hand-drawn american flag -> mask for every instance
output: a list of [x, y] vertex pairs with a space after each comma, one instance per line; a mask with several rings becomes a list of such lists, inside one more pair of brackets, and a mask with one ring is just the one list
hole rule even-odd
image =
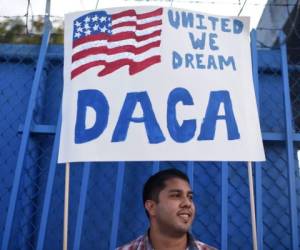
[[153, 11], [138, 14], [132, 9], [113, 14], [109, 14], [105, 11], [99, 11], [91, 12], [74, 20], [73, 31], [72, 65], [71, 74], [72, 79], [89, 69], [96, 66], [101, 65], [105, 67], [98, 73], [98, 76], [103, 76], [113, 72], [118, 69], [126, 65], [129, 65], [129, 74], [133, 75], [161, 61], [160, 52], [162, 17], [163, 9], [159, 8]]

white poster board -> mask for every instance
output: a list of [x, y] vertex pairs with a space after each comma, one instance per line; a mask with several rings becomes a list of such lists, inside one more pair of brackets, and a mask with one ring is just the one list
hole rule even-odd
[[255, 98], [252, 75], [249, 32], [249, 17], [226, 17], [210, 15], [181, 9], [154, 7], [127, 7], [72, 13], [65, 16], [64, 81], [62, 121], [59, 155], [58, 162], [113, 161], [183, 160], [196, 161], [261, 161], [265, 160]]

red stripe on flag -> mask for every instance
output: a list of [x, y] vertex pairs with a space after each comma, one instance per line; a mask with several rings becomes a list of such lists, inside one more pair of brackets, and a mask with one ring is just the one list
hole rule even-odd
[[133, 21], [124, 22], [116, 24], [112, 26], [113, 29], [121, 27], [127, 27], [132, 26], [136, 27], [136, 30], [141, 30], [156, 26], [160, 25], [162, 24], [162, 20], [155, 20], [157, 21], [148, 22], [150, 23], [141, 24], [137, 24], [137, 22]]
[[71, 72], [71, 79], [73, 79], [80, 74], [91, 68], [97, 66], [106, 64], [105, 63], [105, 61], [101, 60], [103, 61], [94, 61], [83, 65], [75, 69]]
[[112, 20], [124, 17], [132, 16], [136, 16], [138, 20], [139, 19], [143, 19], [155, 16], [163, 15], [162, 14], [163, 9], [161, 8], [160, 8], [153, 11], [141, 14], [137, 14], [135, 10], [129, 10], [114, 14], [112, 14]]
[[111, 55], [124, 52], [131, 52], [137, 55], [147, 51], [152, 48], [159, 47], [160, 45], [160, 41], [156, 41], [154, 42], [153, 42], [137, 48], [135, 46], [131, 45], [127, 45], [114, 48], [107, 48], [106, 46], [96, 47], [84, 50], [77, 53], [72, 56], [72, 62], [74, 62], [83, 58], [91, 55], [104, 54]]
[[124, 66], [129, 65], [129, 74], [132, 75], [137, 73], [152, 65], [160, 62], [161, 61], [160, 56], [156, 55], [156, 56], [151, 57], [144, 60], [145, 61], [137, 62], [132, 61], [134, 60], [128, 59], [122, 59], [112, 62], [106, 64], [104, 69], [98, 73], [98, 75], [99, 77], [104, 76], [111, 73], [120, 68]]
[[124, 66], [128, 65], [129, 67], [129, 74], [132, 75], [137, 73], [154, 64], [162, 62], [161, 61], [161, 57], [157, 55], [152, 57], [151, 57], [144, 60], [140, 62], [135, 62], [131, 59], [122, 59], [112, 62], [109, 63], [105, 61], [97, 61], [89, 63], [88, 63], [77, 68], [71, 72], [71, 79], [73, 79], [80, 74], [89, 69], [93, 67], [101, 65], [105, 66], [105, 68], [98, 73], [98, 76], [104, 76]]
[[162, 62], [161, 61], [161, 57], [159, 56], [154, 56], [149, 58], [148, 58], [141, 62], [134, 62], [129, 69], [130, 76], [131, 75], [135, 74], [149, 67], [154, 64]]
[[110, 35], [102, 33], [95, 35], [91, 35], [77, 39], [78, 40], [73, 41], [73, 48], [79, 45], [83, 44], [87, 42], [101, 40], [107, 40], [110, 36]]
[[105, 68], [98, 73], [98, 76], [104, 76], [115, 71], [116, 70], [124, 66], [128, 65], [130, 68], [131, 62], [132, 64], [132, 59], [122, 59], [112, 62], [106, 63]]
[[137, 36], [135, 32], [123, 32], [112, 35], [109, 36], [105, 34], [106, 35], [104, 39], [103, 36], [103, 34], [91, 35], [90, 36], [79, 39], [73, 42], [73, 48], [77, 47], [79, 45], [89, 42], [93, 41], [106, 40], [107, 42], [111, 42], [129, 39], [134, 39], [138, 42], [140, 42], [156, 36], [160, 36], [161, 34], [161, 30], [158, 30], [146, 35]]

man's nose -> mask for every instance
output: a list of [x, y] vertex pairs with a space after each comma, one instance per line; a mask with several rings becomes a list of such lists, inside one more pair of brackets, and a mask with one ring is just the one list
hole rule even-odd
[[181, 204], [182, 207], [191, 207], [193, 203], [193, 201], [188, 197], [183, 197]]

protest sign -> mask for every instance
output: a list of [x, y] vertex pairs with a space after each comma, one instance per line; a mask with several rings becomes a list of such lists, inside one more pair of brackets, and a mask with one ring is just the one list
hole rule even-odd
[[61, 137], [58, 162], [111, 161], [185, 160], [202, 161], [261, 161], [265, 159], [260, 130], [252, 77], [249, 31], [249, 17], [225, 17], [212, 15], [181, 9], [154, 7], [127, 7], [72, 13], [65, 16], [65, 39], [64, 82]]

